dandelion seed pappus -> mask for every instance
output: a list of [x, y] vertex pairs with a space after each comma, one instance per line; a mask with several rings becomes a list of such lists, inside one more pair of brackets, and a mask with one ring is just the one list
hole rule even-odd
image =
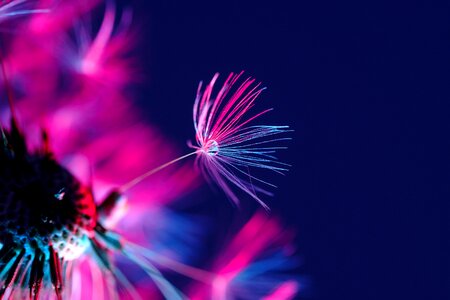
[[214, 93], [214, 89], [220, 73], [215, 74], [209, 84], [203, 89], [203, 83], [200, 81], [193, 109], [193, 118], [196, 134], [195, 138], [197, 145], [190, 144], [191, 148], [197, 149], [197, 165], [209, 180], [220, 186], [230, 200], [238, 206], [239, 200], [231, 186], [236, 187], [253, 198], [265, 208], [269, 209], [257, 193], [271, 195], [271, 193], [254, 184], [256, 183], [274, 187], [274, 185], [251, 174], [249, 168], [269, 170], [278, 173], [287, 172], [290, 165], [279, 161], [274, 155], [276, 151], [287, 148], [276, 144], [291, 139], [287, 137], [277, 137], [291, 131], [288, 126], [249, 125], [249, 123], [272, 110], [268, 109], [252, 114], [250, 112], [260, 94], [265, 88], [261, 88], [259, 83], [255, 83], [255, 79], [250, 77], [239, 82], [243, 72], [237, 74], [231, 73], [225, 81], [220, 89]]

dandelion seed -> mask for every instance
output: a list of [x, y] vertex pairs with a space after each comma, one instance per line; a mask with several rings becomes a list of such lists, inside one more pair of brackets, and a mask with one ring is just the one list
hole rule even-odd
[[219, 91], [214, 96], [213, 89], [219, 75], [217, 73], [203, 91], [200, 83], [194, 105], [193, 115], [197, 146], [191, 145], [191, 147], [197, 150], [199, 166], [207, 178], [219, 185], [235, 204], [239, 203], [238, 198], [230, 185], [236, 186], [256, 200], [266, 209], [268, 208], [256, 193], [271, 194], [264, 189], [254, 184], [258, 183], [274, 187], [270, 183], [253, 176], [250, 172], [250, 168], [265, 169], [280, 173], [286, 172], [289, 165], [279, 162], [274, 155], [275, 151], [287, 147], [273, 146], [269, 144], [290, 139], [277, 136], [290, 131], [288, 126], [249, 125], [252, 121], [271, 110], [271, 108], [249, 116], [250, 111], [259, 95], [264, 89], [260, 87], [260, 83], [256, 84], [254, 79], [249, 78], [245, 80], [236, 88], [237, 83], [243, 72], [239, 74], [230, 74]]
[[254, 84], [255, 80], [250, 78], [246, 79], [239, 87], [234, 88], [242, 73], [238, 74], [230, 74], [217, 95], [213, 96], [213, 89], [219, 75], [217, 72], [203, 92], [201, 83], [200, 83], [194, 104], [193, 117], [197, 145], [187, 144], [196, 151], [177, 158], [149, 171], [125, 184], [119, 189], [123, 192], [131, 188], [153, 174], [177, 162], [193, 155], [197, 155], [197, 164], [209, 182], [215, 182], [235, 204], [239, 205], [239, 200], [231, 186], [233, 185], [245, 192], [257, 201], [268, 211], [268, 207], [256, 193], [271, 194], [268, 190], [254, 183], [272, 187], [276, 186], [255, 176], [250, 173], [250, 168], [269, 170], [281, 174], [288, 170], [289, 165], [279, 161], [274, 155], [276, 150], [287, 149], [283, 146], [274, 146], [273, 143], [289, 140], [291, 138], [278, 136], [291, 131], [288, 126], [248, 125], [255, 119], [272, 110], [268, 109], [248, 117], [248, 114], [257, 98], [264, 89], [259, 84]]

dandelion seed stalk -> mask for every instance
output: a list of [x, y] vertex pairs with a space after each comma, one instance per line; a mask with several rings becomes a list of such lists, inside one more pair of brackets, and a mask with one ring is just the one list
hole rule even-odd
[[123, 185], [119, 188], [119, 191], [123, 193], [123, 192], [127, 191], [141, 182], [150, 176], [162, 170], [171, 165], [195, 154], [197, 154], [198, 150], [193, 152], [192, 152], [172, 160], [157, 167], [139, 176], [134, 179]]

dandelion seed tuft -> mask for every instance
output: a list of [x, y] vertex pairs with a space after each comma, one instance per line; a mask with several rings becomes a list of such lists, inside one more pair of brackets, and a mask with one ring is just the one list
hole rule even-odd
[[230, 186], [235, 186], [249, 195], [266, 208], [268, 208], [257, 193], [270, 194], [266, 189], [255, 184], [274, 187], [273, 185], [249, 173], [251, 168], [270, 170], [278, 173], [282, 173], [288, 170], [289, 165], [278, 161], [274, 154], [278, 150], [287, 148], [273, 144], [290, 139], [279, 136], [290, 131], [288, 126], [249, 125], [253, 121], [272, 109], [268, 109], [252, 115], [251, 111], [257, 98], [264, 89], [260, 83], [255, 83], [255, 79], [247, 78], [240, 85], [236, 84], [242, 76], [242, 72], [238, 74], [231, 73], [217, 93], [213, 93], [214, 86], [219, 76], [218, 72], [203, 91], [201, 82], [199, 86], [193, 110], [193, 116], [197, 145], [189, 145], [193, 148], [197, 149], [198, 165], [209, 180], [215, 182], [235, 204], [239, 203], [238, 198]]

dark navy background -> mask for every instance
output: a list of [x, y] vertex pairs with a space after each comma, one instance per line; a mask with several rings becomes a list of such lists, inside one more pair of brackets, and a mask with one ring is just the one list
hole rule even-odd
[[[259, 101], [259, 108], [275, 107], [275, 111], [265, 119], [268, 124], [289, 124], [295, 129], [289, 150], [280, 154], [281, 159], [294, 165], [286, 177], [274, 176], [273, 180], [279, 187], [269, 205], [286, 223], [297, 230], [299, 252], [304, 262], [298, 272], [310, 278], [310, 287], [304, 296], [308, 299], [450, 299], [449, 240], [450, 162], [450, 84], [450, 3], [374, 1], [142, 1], [134, 0], [136, 22], [144, 39], [137, 48], [143, 60], [146, 79], [140, 90], [139, 102], [148, 109], [145, 114], [182, 148], [193, 135], [191, 109], [199, 79], [209, 80], [216, 71], [223, 73], [242, 70], [262, 81], [268, 88]], [[212, 200], [214, 206], [227, 202]]]

